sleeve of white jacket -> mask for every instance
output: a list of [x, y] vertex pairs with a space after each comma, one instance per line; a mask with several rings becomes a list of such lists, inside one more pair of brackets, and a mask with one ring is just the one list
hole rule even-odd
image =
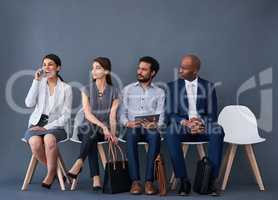
[[38, 97], [39, 92], [39, 88], [40, 82], [39, 80], [34, 79], [31, 86], [25, 99], [25, 105], [28, 107], [34, 107], [36, 105]]
[[57, 127], [63, 127], [66, 123], [71, 118], [72, 100], [72, 89], [70, 86], [66, 89], [65, 94], [65, 98], [62, 111], [62, 115], [57, 119], [51, 122], [44, 126], [44, 128], [48, 130]]

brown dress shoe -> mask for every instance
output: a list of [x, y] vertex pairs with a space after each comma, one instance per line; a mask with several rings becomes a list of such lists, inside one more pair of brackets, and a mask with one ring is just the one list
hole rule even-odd
[[149, 195], [153, 195], [157, 193], [157, 191], [154, 186], [152, 182], [150, 181], [146, 181], [145, 184], [145, 194]]
[[139, 181], [133, 181], [130, 191], [131, 194], [138, 195], [142, 193], [142, 189], [141, 185]]

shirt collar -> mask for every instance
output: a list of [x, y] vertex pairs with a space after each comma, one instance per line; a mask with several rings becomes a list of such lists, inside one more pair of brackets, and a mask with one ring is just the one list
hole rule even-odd
[[186, 85], [191, 84], [195, 86], [197, 86], [198, 80], [198, 75], [193, 81], [189, 81], [185, 79], [185, 83]]
[[[135, 84], [135, 86], [140, 86], [141, 87], [140, 83], [139, 82], [138, 80]], [[151, 82], [149, 86], [149, 87], [153, 88], [154, 86], [155, 85]]]

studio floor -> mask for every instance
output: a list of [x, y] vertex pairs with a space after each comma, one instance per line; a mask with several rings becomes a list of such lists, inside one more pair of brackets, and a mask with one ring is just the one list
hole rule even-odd
[[277, 199], [278, 192], [277, 190], [277, 186], [271, 185], [268, 186], [266, 192], [259, 192], [255, 184], [245, 185], [229, 185], [225, 193], [220, 197], [212, 197], [204, 195], [205, 196], [194, 193], [187, 197], [176, 196], [174, 192], [170, 192], [166, 197], [152, 196], [141, 195], [137, 196], [130, 195], [129, 193], [124, 193], [111, 195], [98, 193], [93, 192], [89, 187], [87, 182], [82, 182], [78, 185], [78, 189], [75, 191], [68, 191], [61, 192], [58, 183], [56, 181], [51, 190], [47, 190], [40, 187], [40, 182], [34, 182], [29, 185], [29, 191], [21, 191], [21, 181], [8, 181], [0, 182], [0, 199], [5, 200], [15, 200], [13, 199], [28, 200], [49, 199], [53, 200], [57, 199], [62, 200], [85, 200], [89, 199], [104, 200], [108, 199], [110, 200], [115, 199], [119, 199], [123, 200], [127, 199], [131, 200], [132, 199], [136, 200], [141, 199], [185, 199], [213, 199], [238, 200], [242, 199], [263, 200], [268, 200]]

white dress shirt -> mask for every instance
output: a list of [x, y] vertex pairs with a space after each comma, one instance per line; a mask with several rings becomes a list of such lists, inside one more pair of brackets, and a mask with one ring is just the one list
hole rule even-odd
[[197, 77], [192, 81], [185, 80], [185, 84], [186, 88], [188, 103], [188, 115], [189, 119], [195, 117], [199, 118], [199, 115], [197, 111], [197, 95], [198, 81], [198, 77]]

